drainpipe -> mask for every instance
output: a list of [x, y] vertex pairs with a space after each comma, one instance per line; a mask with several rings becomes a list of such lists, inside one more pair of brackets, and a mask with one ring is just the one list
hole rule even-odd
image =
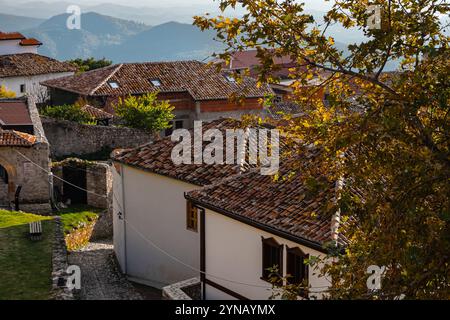
[[122, 208], [123, 230], [124, 236], [123, 234], [124, 242], [124, 261], [123, 272], [126, 276], [127, 272], [127, 243], [126, 220], [126, 212], [125, 206], [126, 208], [125, 195], [124, 178], [125, 172], [124, 167], [121, 163], [120, 165], [121, 177], [122, 198]]

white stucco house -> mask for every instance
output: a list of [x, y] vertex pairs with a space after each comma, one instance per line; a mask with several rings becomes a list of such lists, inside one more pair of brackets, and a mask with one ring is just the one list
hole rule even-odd
[[42, 45], [42, 43], [36, 39], [32, 38], [27, 38], [19, 32], [0, 32], [0, 55], [10, 54], [31, 53], [37, 54], [38, 47]]
[[[175, 165], [171, 158], [172, 148], [176, 145], [169, 136], [137, 148], [119, 151], [114, 155], [113, 184], [114, 195], [113, 200], [114, 247], [117, 259], [123, 272], [130, 280], [159, 288], [190, 278], [198, 276], [200, 265], [200, 246], [199, 225], [197, 217], [188, 215], [184, 193], [213, 183], [238, 173], [238, 167], [233, 165]], [[203, 130], [213, 127], [219, 129], [229, 128], [236, 126], [237, 120], [215, 120], [204, 126]]]
[[[309, 289], [301, 296], [322, 299], [331, 281], [319, 275], [321, 265], [309, 266], [303, 261], [310, 257], [326, 257], [327, 251], [325, 247], [330, 240], [340, 244], [345, 242], [336, 232], [336, 216], [320, 215], [316, 218], [311, 217], [312, 211], [318, 210], [322, 197], [308, 197], [306, 189], [298, 178], [277, 182], [271, 176], [261, 175], [260, 168], [250, 166], [246, 163], [224, 165], [186, 164], [176, 165], [172, 162], [171, 153], [176, 143], [167, 137], [133, 149], [114, 151], [114, 195], [113, 199], [114, 246], [117, 259], [122, 270], [130, 280], [160, 288], [197, 277], [201, 279], [202, 299], [269, 299], [273, 293], [268, 278], [267, 267], [279, 266], [283, 276], [292, 275], [295, 281], [304, 283]], [[240, 120], [220, 119], [203, 126], [204, 131], [213, 128], [221, 130], [239, 128]], [[330, 186], [330, 190], [323, 190], [322, 196], [334, 194], [334, 186]]]
[[[258, 170], [254, 169], [217, 184], [186, 193], [188, 207], [195, 207], [200, 217], [201, 265], [201, 282], [203, 299], [209, 300], [224, 299], [269, 299], [275, 292], [269, 278], [273, 276], [270, 269], [277, 268], [280, 278], [285, 283], [297, 284], [306, 289], [300, 293], [299, 298], [322, 299], [326, 294], [332, 279], [321, 275], [322, 263], [308, 264], [307, 260], [316, 257], [327, 260], [327, 245], [345, 245], [346, 239], [337, 230], [339, 220], [338, 215], [321, 213], [320, 203], [324, 201], [325, 197], [335, 193], [335, 185], [330, 185], [328, 190], [321, 191], [320, 196], [308, 197], [308, 191], [297, 174], [292, 178], [275, 182], [271, 176], [262, 176]], [[289, 166], [283, 166], [280, 176], [289, 173]]]
[[13, 91], [18, 98], [25, 95], [32, 96], [34, 100], [38, 103], [42, 102], [48, 98], [47, 88], [39, 84], [45, 81], [75, 74], [76, 69], [73, 65], [44, 56], [38, 54], [37, 49], [41, 44], [38, 40], [25, 38], [21, 33], [4, 33], [0, 32], [0, 86], [6, 87], [9, 91]]

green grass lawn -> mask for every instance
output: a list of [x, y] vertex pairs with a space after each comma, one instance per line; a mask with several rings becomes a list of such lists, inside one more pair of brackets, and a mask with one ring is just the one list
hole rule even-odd
[[[51, 290], [52, 254], [52, 245], [54, 237], [54, 221], [49, 217], [44, 217], [36, 215], [17, 212], [12, 212], [0, 210], [0, 300], [26, 300], [49, 299]], [[41, 241], [34, 241], [30, 240], [28, 234], [29, 229], [28, 222], [42, 220], [43, 233]]]
[[78, 205], [60, 210], [57, 214], [61, 216], [61, 220], [64, 227], [64, 231], [66, 234], [84, 225], [97, 219], [101, 209], [98, 209], [83, 205]]

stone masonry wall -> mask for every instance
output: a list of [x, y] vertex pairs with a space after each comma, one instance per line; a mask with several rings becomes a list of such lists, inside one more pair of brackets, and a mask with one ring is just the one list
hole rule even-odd
[[42, 169], [49, 170], [49, 152], [48, 145], [44, 143], [39, 143], [31, 147], [6, 147], [0, 148], [0, 164], [7, 170], [9, 178], [8, 193], [7, 201], [12, 204], [14, 200], [14, 194], [18, 185], [22, 186], [19, 201], [21, 210], [37, 213], [47, 213], [51, 212], [50, 201], [50, 191], [49, 174]]
[[50, 151], [53, 158], [60, 158], [72, 155], [83, 155], [97, 153], [107, 148], [111, 149], [120, 148], [128, 148], [135, 147], [150, 142], [154, 139], [151, 134], [136, 129], [110, 126], [102, 126], [84, 125], [73, 122], [42, 117], [42, 121], [45, 133], [50, 145]]

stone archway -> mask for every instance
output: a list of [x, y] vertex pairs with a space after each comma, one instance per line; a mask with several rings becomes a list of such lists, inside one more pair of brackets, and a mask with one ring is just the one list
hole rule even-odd
[[9, 205], [14, 199], [15, 190], [16, 186], [16, 179], [17, 175], [15, 167], [10, 164], [5, 160], [1, 156], [0, 158], [0, 205]]

